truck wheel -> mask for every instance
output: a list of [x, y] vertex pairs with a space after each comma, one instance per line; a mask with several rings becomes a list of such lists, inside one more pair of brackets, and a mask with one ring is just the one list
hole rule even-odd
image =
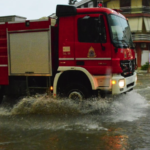
[[70, 99], [77, 101], [81, 101], [86, 98], [87, 98], [89, 94], [88, 91], [89, 91], [87, 87], [86, 89], [86, 87], [82, 85], [77, 83], [72, 83], [74, 84], [70, 84], [67, 86], [65, 92], [66, 90], [66, 96]]
[[1, 85], [0, 90], [0, 105], [2, 103], [3, 97], [3, 87]]

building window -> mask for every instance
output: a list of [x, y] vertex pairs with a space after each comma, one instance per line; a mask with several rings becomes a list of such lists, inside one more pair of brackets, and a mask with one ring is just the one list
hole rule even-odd
[[120, 7], [127, 7], [131, 6], [131, 0], [120, 0]]
[[143, 6], [150, 6], [150, 0], [143, 0], [142, 3]]
[[104, 19], [102, 22], [102, 27], [101, 31], [103, 32], [102, 35], [103, 35], [101, 39], [100, 38], [100, 33], [99, 35], [100, 29], [98, 17], [96, 18], [97, 17], [92, 17], [86, 16], [83, 18], [79, 18], [78, 21], [78, 41], [80, 42], [95, 43], [100, 43], [101, 40], [102, 43], [106, 43], [106, 32], [104, 23]]

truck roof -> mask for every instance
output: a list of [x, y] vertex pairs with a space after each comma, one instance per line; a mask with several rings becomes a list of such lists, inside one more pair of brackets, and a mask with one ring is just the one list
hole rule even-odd
[[119, 16], [125, 19], [125, 16], [124, 16], [115, 10], [103, 7], [87, 8], [76, 8], [75, 6], [65, 5], [57, 5], [56, 12], [56, 16], [60, 17], [67, 16], [74, 16], [78, 14], [95, 13], [101, 13], [114, 14]]
[[[21, 23], [32, 22], [36, 23], [37, 22], [49, 22], [50, 20], [50, 25], [53, 26], [55, 26], [56, 22], [56, 19], [49, 17], [48, 17], [45, 19], [30, 20], [25, 20], [17, 21], [19, 20], [15, 21], [8, 21], [8, 22], [7, 21], [5, 22], [0, 22], [0, 24], [6, 24], [6, 22], [7, 22], [8, 24], [17, 24]], [[6, 17], [7, 17], [7, 16], [6, 15]]]
[[77, 8], [77, 14], [80, 13], [78, 14], [83, 13], [103, 13], [112, 14], [119, 15], [121, 17], [125, 18], [125, 16], [124, 16], [118, 12], [112, 9], [103, 7], [97, 7], [93, 8]]

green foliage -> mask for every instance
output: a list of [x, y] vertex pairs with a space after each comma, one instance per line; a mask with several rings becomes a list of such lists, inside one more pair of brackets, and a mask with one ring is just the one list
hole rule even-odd
[[149, 62], [146, 62], [142, 67], [141, 65], [141, 70], [148, 70], [149, 66], [150, 68]]

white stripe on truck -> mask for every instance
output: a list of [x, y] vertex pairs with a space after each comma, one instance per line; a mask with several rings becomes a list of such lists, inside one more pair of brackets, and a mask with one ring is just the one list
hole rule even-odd
[[0, 65], [0, 67], [8, 67], [8, 65], [7, 64], [4, 64]]

